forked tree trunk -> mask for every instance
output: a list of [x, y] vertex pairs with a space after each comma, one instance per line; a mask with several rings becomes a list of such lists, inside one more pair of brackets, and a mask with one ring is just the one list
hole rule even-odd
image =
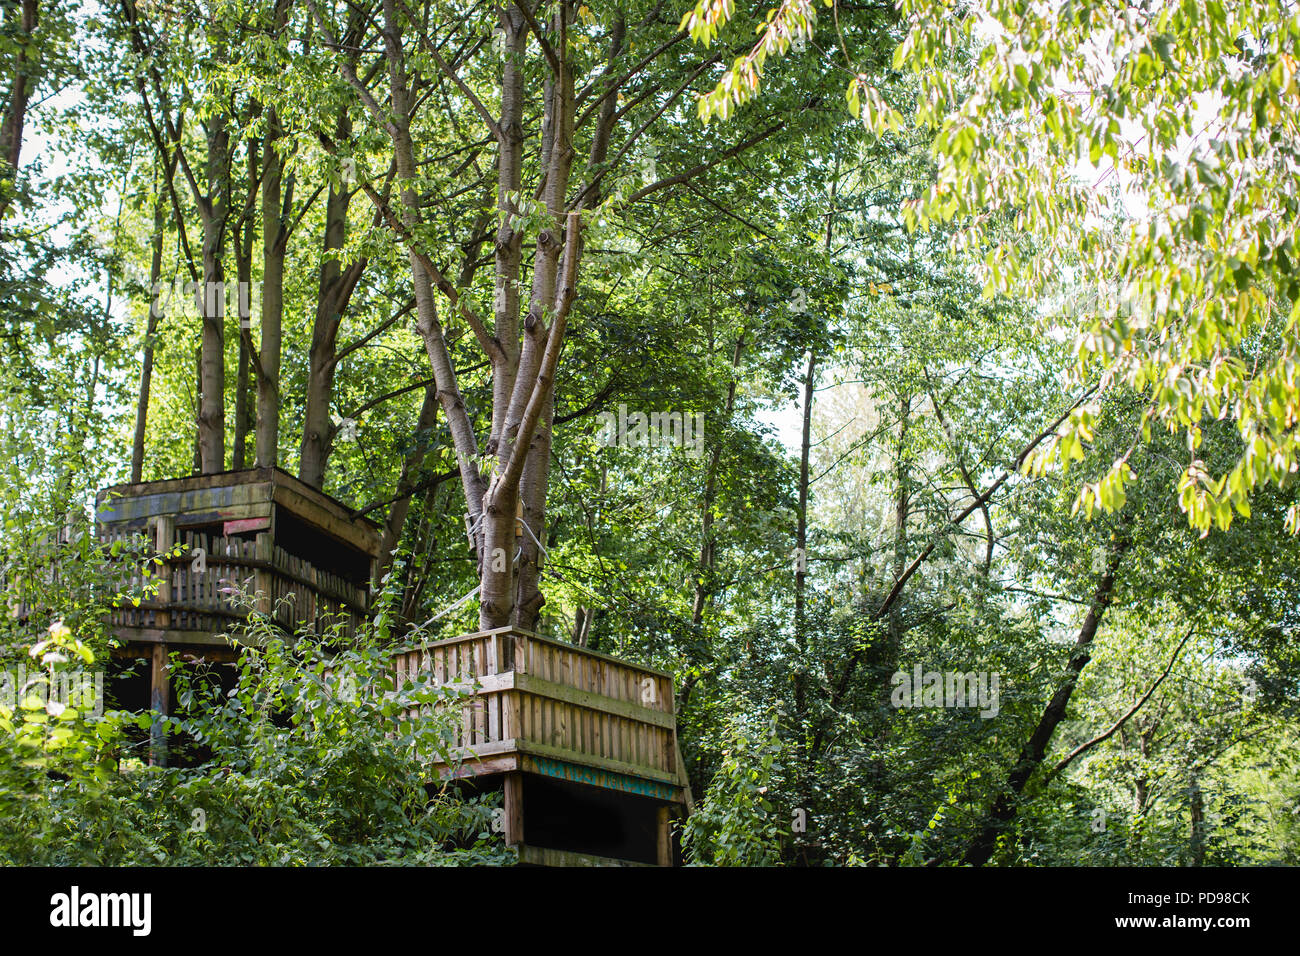
[[[326, 199], [323, 249], [309, 358], [302, 439], [300, 445], [299, 478], [318, 489], [323, 486], [336, 431], [330, 411], [338, 362], [337, 339], [342, 318], [367, 264], [366, 256], [359, 257], [347, 269], [343, 268], [341, 258], [346, 242], [349, 210], [356, 187], [351, 180], [351, 166], [342, 167], [337, 187], [331, 182]], [[346, 143], [351, 139], [353, 127], [349, 105], [339, 106], [334, 132], [335, 142]], [[345, 37], [354, 48], [363, 26], [363, 19], [358, 8], [350, 8]], [[354, 62], [356, 53], [348, 53]]]
[[[539, 586], [547, 539], [546, 505], [552, 447], [555, 397], [551, 388], [529, 450], [520, 485], [522, 530], [515, 600], [514, 623], [525, 630], [536, 630], [545, 598]], [[546, 139], [543, 155], [551, 159], [546, 184], [547, 208], [557, 224], [562, 220], [574, 155], [574, 89], [567, 62], [561, 59], [560, 75], [549, 84]], [[561, 237], [554, 231], [544, 246], [540, 238], [535, 263], [533, 294], [525, 331], [525, 351], [529, 358], [540, 353], [542, 346], [538, 332], [544, 325], [532, 320], [538, 309], [556, 298], [555, 284], [562, 272], [555, 257]], [[587, 168], [598, 168], [607, 161], [610, 136], [615, 116], [616, 96], [603, 101], [587, 159]], [[611, 77], [622, 49], [626, 23], [620, 16], [611, 27], [604, 76]], [[597, 187], [587, 190], [578, 207], [579, 212], [599, 204], [603, 192]], [[563, 8], [556, 8], [552, 32], [563, 39], [566, 30]], [[542, 283], [538, 282], [539, 268], [545, 264]]]
[[[458, 72], [463, 61], [484, 45], [471, 43], [452, 56], [453, 45], [430, 40], [427, 23], [418, 24], [411, 40], [420, 52], [420, 97], [413, 93], [404, 35], [408, 10], [395, 0], [383, 0], [378, 31], [387, 70], [387, 103], [357, 73], [351, 52], [357, 44], [340, 43], [315, 0], [305, 0], [321, 37], [338, 56], [338, 67], [366, 110], [391, 141], [401, 206], [395, 211], [368, 181], [360, 184], [389, 227], [407, 247], [416, 307], [416, 324], [430, 361], [437, 395], [455, 450], [478, 562], [480, 625], [486, 628], [515, 623], [535, 624], [543, 601], [539, 585], [557, 363], [575, 290], [582, 251], [580, 212], [599, 197], [613, 125], [621, 115], [619, 91], [655, 54], [626, 74], [614, 61], [623, 45], [624, 25], [619, 21], [610, 32], [610, 61], [602, 76], [582, 93], [593, 96], [580, 121], [598, 117], [585, 187], [569, 200], [577, 98], [570, 72], [568, 30], [577, 4], [564, 0], [548, 7], [549, 22], [538, 23], [531, 5], [502, 2], [496, 5], [500, 56], [499, 114], [495, 114]], [[424, 245], [426, 197], [416, 192], [421, 173], [411, 136], [412, 115], [428, 89], [444, 81], [468, 101], [496, 144], [495, 293], [490, 321], [481, 316], [433, 261]], [[543, 120], [536, 165], [541, 177], [534, 198], [543, 201], [550, 218], [538, 232], [526, 315], [522, 315], [520, 290], [526, 85], [534, 74], [527, 55], [534, 41], [544, 56]], [[460, 390], [435, 300], [435, 292], [470, 330], [491, 367], [491, 419], [482, 452]], [[775, 125], [694, 169], [643, 188], [632, 199], [688, 179], [761, 141], [780, 127]], [[613, 161], [620, 161], [657, 116], [631, 133]]]

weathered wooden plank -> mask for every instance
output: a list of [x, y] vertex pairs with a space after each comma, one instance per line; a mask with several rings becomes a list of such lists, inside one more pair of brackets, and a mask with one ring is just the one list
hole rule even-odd
[[175, 628], [122, 627], [115, 629], [115, 636], [124, 641], [146, 644], [166, 643], [184, 646], [229, 646], [229, 639], [223, 633], [214, 633], [209, 630], [190, 630]]
[[514, 690], [504, 693], [504, 709], [502, 735], [502, 739], [511, 739], [523, 735], [519, 717], [520, 693]]
[[270, 484], [253, 485], [228, 483], [220, 486], [155, 488], [140, 486], [138, 492], [123, 490], [118, 487], [105, 489], [97, 497], [97, 520], [104, 524], [120, 527], [131, 527], [156, 516], [167, 515], [175, 517], [181, 525], [207, 524], [219, 521], [269, 516], [272, 497]]
[[487, 741], [494, 742], [501, 740], [500, 715], [500, 709], [502, 693], [498, 692], [489, 694], [485, 699], [487, 710]]
[[672, 716], [631, 701], [623, 701], [545, 680], [530, 674], [514, 674], [514, 686], [525, 692], [591, 709], [664, 728], [672, 728], [676, 724]]
[[[659, 791], [652, 788], [633, 789], [626, 792], [642, 792], [650, 797], [659, 792], [675, 794], [663, 799], [678, 799], [681, 791], [675, 775], [654, 768], [640, 767], [607, 758], [592, 758], [576, 761], [573, 754], [529, 740], [515, 740], [516, 749], [534, 759], [523, 762], [524, 769], [550, 776], [617, 789], [626, 789], [627, 781], [612, 779], [601, 782], [598, 775], [590, 771], [607, 771], [633, 780], [638, 788], [643, 784], [661, 784], [667, 786], [667, 790]], [[548, 766], [541, 758], [554, 762]]]
[[519, 853], [519, 863], [547, 867], [642, 867], [652, 865], [644, 863], [569, 851], [523, 844], [518, 847]]
[[[174, 522], [171, 516], [165, 515], [158, 518], [155, 525], [155, 550], [160, 553], [166, 552], [172, 547], [174, 535]], [[160, 570], [156, 597], [160, 602], [169, 603], [172, 599], [171, 570], [165, 563]], [[171, 625], [170, 612], [160, 611], [154, 617], [157, 627], [164, 629]]]
[[433, 776], [443, 780], [468, 778], [498, 774], [518, 769], [521, 756], [514, 751], [513, 744], [507, 748], [507, 752], [482, 758], [470, 757], [462, 763], [449, 765], [440, 763], [430, 765], [429, 770]]
[[[499, 628], [489, 629], [427, 643], [421, 646], [433, 647], [459, 644], [474, 638], [496, 635], [508, 635], [514, 639], [516, 656], [522, 647], [528, 644], [535, 646], [550, 646], [577, 653], [587, 662], [604, 662], [631, 669], [638, 674], [652, 675], [671, 680], [671, 675], [664, 671], [637, 663], [629, 662], [601, 652], [579, 647], [509, 626], [504, 626]], [[513, 666], [517, 668], [527, 669], [527, 662], [520, 663], [517, 659]], [[596, 685], [586, 689], [598, 690]]]

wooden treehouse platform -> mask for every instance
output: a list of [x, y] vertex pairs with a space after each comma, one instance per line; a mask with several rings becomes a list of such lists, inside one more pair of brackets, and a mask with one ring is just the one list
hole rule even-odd
[[108, 487], [97, 495], [97, 519], [101, 538], [144, 556], [181, 547], [181, 553], [166, 559], [158, 574], [143, 572], [139, 561], [123, 563], [131, 569], [121, 584], [138, 588], [151, 582], [157, 594], [133, 605], [113, 609], [111, 629], [131, 648], [156, 644], [225, 645], [220, 633], [246, 614], [235, 602], [232, 588], [259, 595], [258, 608], [289, 629], [304, 621], [320, 629], [340, 619], [350, 636], [369, 610], [371, 576], [381, 541], [379, 526], [278, 468], [257, 468], [215, 474]]
[[[115, 586], [131, 594], [153, 589], [139, 601], [111, 608], [109, 628], [121, 643], [112, 654], [121, 663], [145, 659], [147, 674], [126, 665], [110, 675], [110, 693], [119, 706], [170, 713], [171, 692], [167, 655], [174, 650], [219, 664], [232, 662], [237, 654], [223, 635], [248, 614], [234, 592], [242, 591], [287, 631], [306, 624], [320, 631], [341, 624], [344, 637], [351, 636], [369, 611], [370, 581], [381, 543], [380, 528], [334, 499], [277, 468], [256, 468], [175, 479], [111, 486], [97, 493], [96, 516], [99, 538], [117, 548], [122, 572]], [[160, 726], [155, 725], [150, 748], [150, 762], [166, 763], [168, 747]], [[165, 554], [160, 564], [149, 564], [149, 557]]]
[[459, 781], [475, 790], [503, 790], [505, 839], [519, 850], [521, 862], [548, 865], [673, 865], [671, 820], [686, 808], [689, 791], [677, 744], [672, 677], [666, 673], [506, 626], [394, 652], [394, 662], [399, 682], [421, 673], [432, 674], [437, 684], [457, 686], [471, 695], [463, 704], [452, 761], [430, 768], [439, 779]]
[[[672, 865], [676, 857], [670, 825], [691, 800], [676, 738], [672, 678], [663, 672], [510, 627], [394, 650], [391, 658], [399, 683], [422, 672], [466, 691], [451, 762], [430, 767], [430, 782], [503, 793], [502, 831], [525, 865]], [[370, 586], [381, 543], [379, 526], [279, 469], [262, 468], [108, 487], [97, 496], [98, 534], [120, 551], [123, 578], [116, 585], [137, 593], [150, 585], [156, 594], [110, 611], [111, 629], [122, 645], [113, 652], [120, 662], [145, 660], [147, 674], [125, 665], [109, 686], [118, 707], [170, 712], [169, 652], [177, 651], [218, 664], [230, 664], [237, 653], [222, 635], [247, 614], [231, 590], [242, 590], [288, 632], [309, 625], [320, 632], [342, 621], [338, 639], [346, 643], [370, 612]], [[156, 721], [149, 748], [152, 762], [167, 762], [167, 739]], [[174, 551], [157, 566], [147, 559]]]

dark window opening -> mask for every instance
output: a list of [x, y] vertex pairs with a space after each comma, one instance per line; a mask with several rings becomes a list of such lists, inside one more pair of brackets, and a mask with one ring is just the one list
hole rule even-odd
[[523, 774], [524, 844], [617, 859], [653, 864], [657, 862], [657, 803], [644, 797], [607, 790], [601, 790], [528, 774]]
[[368, 585], [370, 572], [369, 556], [347, 545], [281, 507], [277, 506], [275, 524], [277, 546], [293, 556], [307, 561], [320, 570], [342, 577], [358, 589]]

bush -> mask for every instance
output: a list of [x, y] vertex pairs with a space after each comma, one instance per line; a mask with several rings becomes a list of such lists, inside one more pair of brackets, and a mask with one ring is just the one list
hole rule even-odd
[[[13, 704], [0, 707], [0, 860], [19, 865], [219, 865], [500, 864], [514, 857], [490, 833], [491, 805], [425, 782], [427, 761], [448, 758], [459, 696], [422, 678], [398, 687], [382, 645], [388, 641], [388, 601], [384, 599], [377, 619], [336, 652], [337, 636], [283, 635], [268, 618], [256, 615], [231, 638], [241, 648], [234, 689], [224, 692], [202, 663], [174, 660], [177, 712], [164, 723], [172, 738], [186, 737], [205, 750], [208, 758], [196, 767], [146, 767], [128, 733], [151, 725], [151, 715], [112, 711], [98, 714], [42, 699], [40, 688], [55, 683], [74, 662], [92, 665], [95, 653], [60, 625], [29, 651], [39, 671]], [[409, 708], [419, 708], [420, 720], [402, 720]]]
[[775, 777], [783, 769], [779, 761], [784, 750], [774, 720], [757, 729], [749, 729], [742, 720], [732, 719], [726, 727], [726, 744], [719, 769], [710, 783], [703, 800], [683, 827], [682, 844], [688, 865], [742, 866], [771, 866], [780, 864], [783, 837], [790, 831], [768, 799]]

